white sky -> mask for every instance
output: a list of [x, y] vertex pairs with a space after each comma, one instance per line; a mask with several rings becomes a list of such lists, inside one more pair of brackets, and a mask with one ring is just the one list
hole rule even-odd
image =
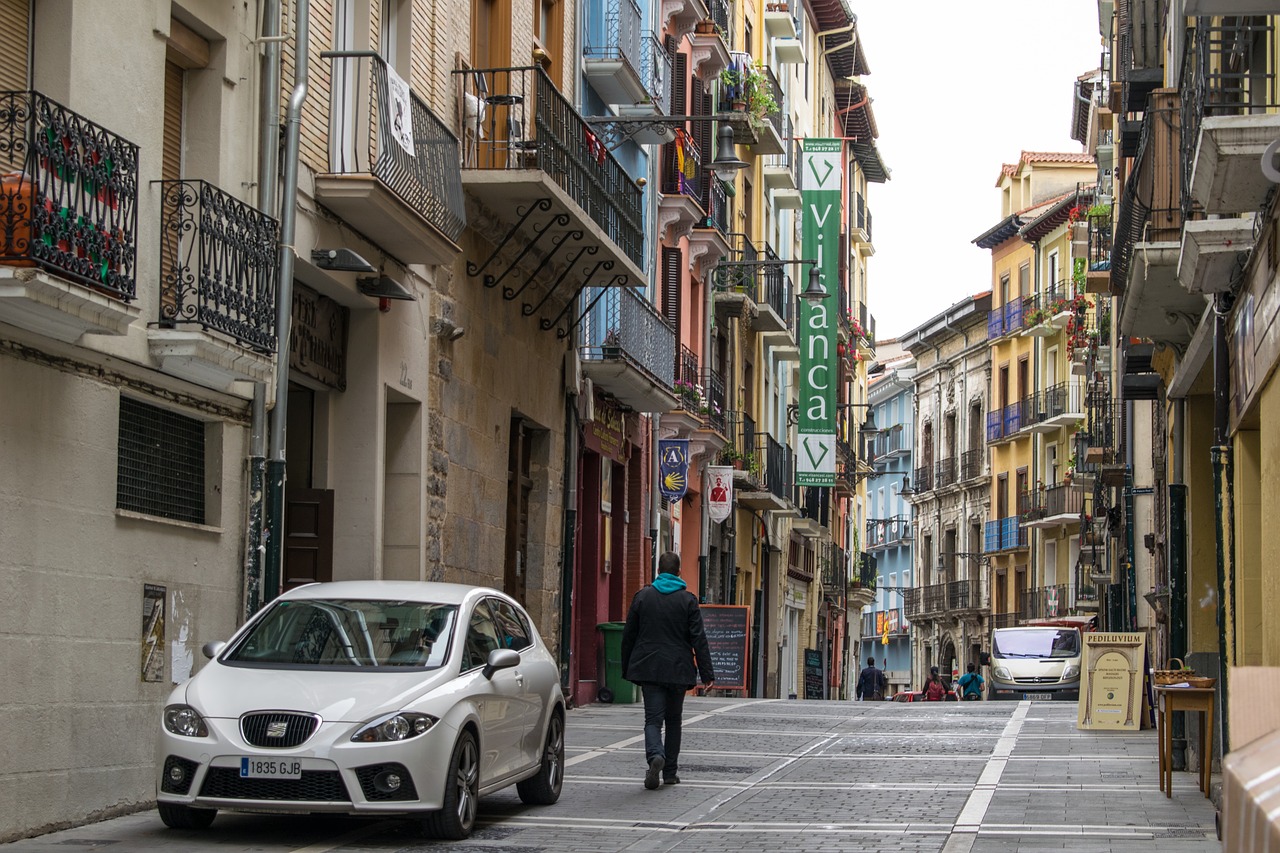
[[972, 2], [853, 0], [870, 74], [865, 77], [879, 134], [877, 144], [891, 175], [887, 183], [870, 185], [868, 196], [876, 254], [869, 260], [868, 301], [880, 340], [900, 336], [962, 298], [990, 288], [990, 253], [974, 246], [970, 241], [998, 222], [1000, 210], [996, 183], [1002, 164], [1016, 162], [1022, 150], [1077, 152], [1084, 150], [1070, 135], [1074, 80], [1097, 65], [1101, 52], [1096, 3], [1091, 0], [979, 0]]

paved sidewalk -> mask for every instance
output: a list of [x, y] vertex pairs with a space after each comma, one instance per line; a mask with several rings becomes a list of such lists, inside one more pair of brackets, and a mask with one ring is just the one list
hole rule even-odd
[[642, 711], [640, 705], [596, 705], [573, 710], [567, 724], [567, 779], [560, 803], [550, 807], [525, 807], [511, 790], [482, 800], [478, 830], [466, 843], [423, 842], [407, 822], [221, 814], [205, 833], [166, 831], [153, 811], [1, 846], [0, 853], [65, 853], [69, 850], [178, 851], [193, 853], [411, 853], [501, 850], [507, 853], [658, 853], [751, 853], [755, 851], [945, 851], [951, 853], [1058, 851], [1217, 851], [1213, 808], [1190, 773], [1175, 773], [1172, 799], [1158, 791], [1155, 732], [1108, 733], [1076, 731], [1076, 706], [1063, 703], [868, 703], [690, 698], [686, 704], [684, 745], [680, 762], [681, 785], [643, 788]]

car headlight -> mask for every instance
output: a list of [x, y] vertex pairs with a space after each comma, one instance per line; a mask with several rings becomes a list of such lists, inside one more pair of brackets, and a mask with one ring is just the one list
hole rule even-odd
[[164, 711], [164, 725], [167, 731], [177, 735], [188, 737], [208, 737], [208, 729], [203, 719], [195, 709], [190, 706], [180, 704], [167, 706]]
[[1078, 677], [1080, 672], [1079, 665], [1073, 664], [1067, 664], [1064, 668], [1060, 679], [1064, 681]]
[[429, 730], [438, 720], [430, 715], [413, 712], [397, 712], [374, 720], [361, 727], [350, 739], [354, 742], [390, 742], [406, 740], [422, 734]]
[[992, 669], [992, 674], [994, 677], [1004, 681], [1012, 681], [1011, 675], [1007, 668], [1001, 665], [995, 665]]

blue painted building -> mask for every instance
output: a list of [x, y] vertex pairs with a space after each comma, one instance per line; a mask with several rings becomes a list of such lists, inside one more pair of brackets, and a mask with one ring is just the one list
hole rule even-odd
[[885, 341], [876, 346], [880, 359], [869, 378], [869, 399], [879, 432], [873, 443], [875, 474], [867, 479], [867, 516], [863, 531], [863, 550], [875, 557], [877, 578], [875, 600], [860, 614], [861, 634], [859, 670], [870, 656], [889, 676], [890, 694], [911, 689], [911, 659], [910, 624], [905, 617], [903, 590], [912, 587], [912, 508], [901, 493], [912, 472], [913, 461], [915, 357], [903, 352], [897, 341]]

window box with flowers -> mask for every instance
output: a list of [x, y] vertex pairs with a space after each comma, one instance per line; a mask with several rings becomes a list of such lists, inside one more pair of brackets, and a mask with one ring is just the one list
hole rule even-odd
[[616, 328], [611, 328], [606, 333], [601, 345], [602, 357], [605, 359], [616, 359], [621, 357], [621, 346], [622, 342], [620, 334]]
[[702, 391], [700, 386], [688, 380], [678, 379], [674, 384], [674, 389], [680, 402], [680, 407], [686, 411], [696, 413], [705, 405]]

